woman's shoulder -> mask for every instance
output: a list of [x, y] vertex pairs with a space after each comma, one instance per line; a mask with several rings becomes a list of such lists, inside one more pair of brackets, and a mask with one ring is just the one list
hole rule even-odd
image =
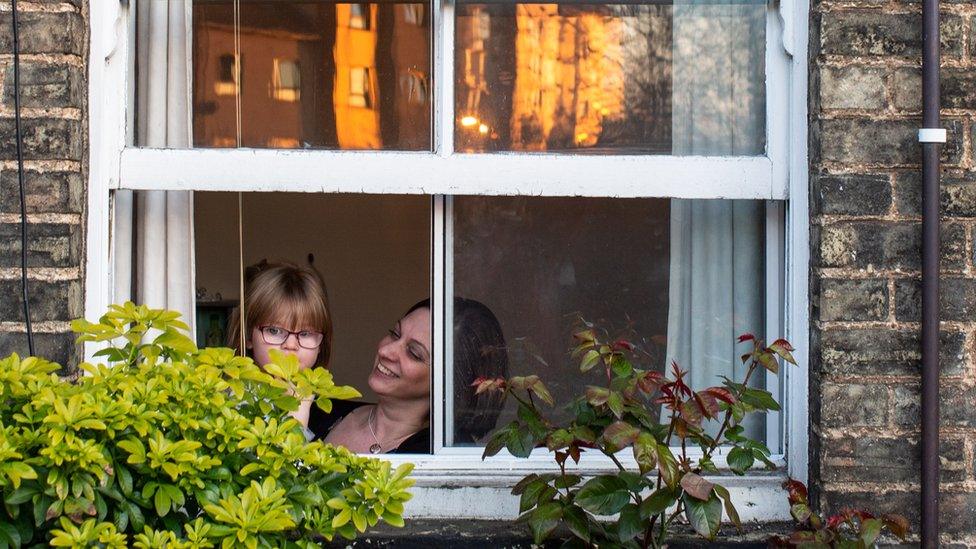
[[308, 428], [315, 435], [315, 439], [323, 439], [333, 427], [336, 424], [344, 417], [356, 409], [369, 403], [364, 402], [341, 400], [331, 400], [332, 408], [330, 412], [326, 412], [319, 407], [317, 403], [312, 406], [309, 415]]

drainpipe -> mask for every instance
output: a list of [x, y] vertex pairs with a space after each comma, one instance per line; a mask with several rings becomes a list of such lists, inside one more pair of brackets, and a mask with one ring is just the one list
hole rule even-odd
[[940, 147], [946, 140], [946, 130], [940, 127], [940, 81], [939, 0], [923, 0], [923, 54], [922, 69], [923, 123], [918, 136], [922, 149], [923, 192], [922, 205], [922, 385], [921, 405], [922, 409], [921, 534], [922, 548], [933, 549], [939, 545], [939, 380], [939, 272], [940, 250]]

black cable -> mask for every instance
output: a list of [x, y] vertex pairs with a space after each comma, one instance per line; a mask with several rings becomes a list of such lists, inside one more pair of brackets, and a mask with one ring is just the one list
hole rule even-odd
[[21, 274], [23, 294], [23, 308], [25, 320], [29, 355], [35, 356], [35, 352], [28, 294], [27, 257], [27, 230], [26, 197], [23, 162], [23, 141], [20, 112], [19, 51], [19, 38], [17, 12], [17, 0], [12, 0], [12, 19], [14, 70], [14, 99], [16, 146], [20, 199], [21, 221]]

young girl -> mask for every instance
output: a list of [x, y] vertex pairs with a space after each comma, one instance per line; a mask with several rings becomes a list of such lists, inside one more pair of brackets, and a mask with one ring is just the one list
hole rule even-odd
[[[270, 362], [269, 352], [272, 348], [296, 355], [302, 368], [327, 367], [331, 355], [333, 326], [325, 285], [320, 275], [310, 266], [299, 266], [286, 262], [262, 262], [248, 269], [244, 301], [245, 351], [260, 367]], [[238, 307], [232, 314], [229, 324], [228, 344], [233, 348], [241, 350], [241, 321]], [[306, 429], [313, 400], [305, 400], [293, 415]]]

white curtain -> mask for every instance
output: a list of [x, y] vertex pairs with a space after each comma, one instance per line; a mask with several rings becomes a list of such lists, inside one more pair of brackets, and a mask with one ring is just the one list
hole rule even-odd
[[[745, 332], [762, 333], [764, 301], [763, 205], [760, 201], [699, 200], [671, 200], [670, 223], [671, 233], [667, 365], [673, 360], [690, 372], [691, 385], [697, 389], [722, 384], [719, 376], [740, 377], [745, 372], [739, 357], [744, 346], [736, 346], [737, 336]], [[763, 92], [764, 10], [762, 5], [725, 5], [687, 0], [674, 4], [673, 33], [673, 60], [672, 127], [673, 151], [675, 155], [757, 155], [763, 153], [765, 100]], [[746, 426], [751, 436], [761, 436], [761, 423]]]
[[[129, 299], [154, 307], [178, 310], [192, 327], [194, 323], [194, 280], [193, 209], [192, 193], [187, 191], [123, 191], [116, 194], [115, 211], [115, 302]], [[137, 145], [155, 148], [188, 148], [191, 142], [190, 77], [190, 34], [191, 0], [137, 0], [136, 5], [137, 45], [137, 86], [136, 109]]]

